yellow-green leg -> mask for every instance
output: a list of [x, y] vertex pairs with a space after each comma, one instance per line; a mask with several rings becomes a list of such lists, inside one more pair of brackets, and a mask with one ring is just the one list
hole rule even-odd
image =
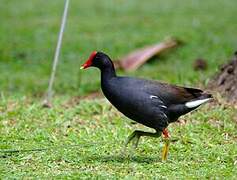
[[145, 132], [137, 130], [135, 130], [127, 139], [125, 143], [125, 149], [129, 143], [133, 140], [134, 140], [133, 145], [134, 149], [135, 148], [138, 146], [139, 140], [141, 136], [157, 137], [160, 137], [161, 136], [161, 132], [159, 131], [158, 131], [154, 133], [149, 132]]
[[[139, 140], [141, 136], [158, 137], [162, 136], [161, 135], [161, 133], [162, 132], [158, 131], [154, 133], [146, 132], [135, 130], [127, 139], [125, 143], [125, 148], [126, 148], [128, 144], [132, 141], [134, 141], [133, 143], [133, 147], [136, 148], [138, 146]], [[162, 133], [163, 133], [164, 137], [164, 147], [162, 151], [162, 161], [166, 161], [168, 156], [169, 146], [170, 142], [168, 130], [166, 129], [164, 129]]]
[[163, 131], [164, 139], [164, 143], [165, 143], [162, 153], [162, 161], [166, 161], [168, 156], [169, 146], [170, 142], [169, 137], [170, 137], [167, 129], [164, 129]]

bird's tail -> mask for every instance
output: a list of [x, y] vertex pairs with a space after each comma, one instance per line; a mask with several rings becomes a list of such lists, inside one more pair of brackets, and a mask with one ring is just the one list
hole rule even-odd
[[213, 96], [211, 94], [207, 93], [203, 93], [197, 98], [192, 100], [185, 103], [185, 106], [189, 108], [195, 108], [211, 100], [212, 98], [213, 100]]
[[210, 99], [214, 99], [213, 98], [212, 94], [206, 93], [202, 93], [202, 96], [201, 94], [200, 99], [208, 99], [206, 98]]

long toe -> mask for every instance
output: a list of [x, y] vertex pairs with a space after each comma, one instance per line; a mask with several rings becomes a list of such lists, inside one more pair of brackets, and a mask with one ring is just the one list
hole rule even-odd
[[140, 135], [136, 135], [134, 138], [133, 143], [133, 148], [136, 149], [137, 147], [141, 136]]
[[135, 130], [131, 135], [130, 134], [126, 141], [124, 146], [127, 147], [128, 144], [135, 138], [137, 134]]

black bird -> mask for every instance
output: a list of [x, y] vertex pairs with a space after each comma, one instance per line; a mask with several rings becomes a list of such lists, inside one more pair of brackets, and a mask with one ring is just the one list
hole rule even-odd
[[198, 89], [177, 86], [155, 81], [129, 77], [125, 77], [117, 76], [115, 70], [113, 63], [110, 58], [105, 53], [93, 51], [89, 58], [81, 67], [81, 70], [92, 66], [99, 68], [101, 72], [101, 87], [105, 96], [116, 108], [126, 116], [131, 119], [148, 127], [155, 129], [155, 133], [139, 131], [135, 130], [128, 138], [125, 144], [125, 148], [130, 141], [134, 139], [134, 147], [137, 147], [140, 137], [143, 136], [159, 137], [163, 133], [165, 140], [165, 146], [163, 150], [162, 159], [166, 161], [167, 157], [169, 144], [169, 135], [167, 128], [170, 123], [177, 121], [179, 117], [195, 109], [212, 98], [211, 94], [204, 93], [202, 90]]

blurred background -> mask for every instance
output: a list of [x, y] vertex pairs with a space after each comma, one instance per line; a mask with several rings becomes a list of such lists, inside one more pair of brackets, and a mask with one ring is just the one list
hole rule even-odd
[[[178, 179], [215, 179], [236, 179], [237, 165], [237, 115], [233, 105], [227, 105], [217, 92], [218, 88], [214, 88], [215, 101], [202, 106], [199, 110], [180, 118], [178, 123], [174, 123], [169, 126], [172, 142], [170, 148], [170, 154], [166, 163], [162, 162], [160, 158], [163, 142], [162, 138], [142, 138], [142, 143], [136, 151], [129, 147], [128, 152], [135, 152], [127, 156], [123, 148], [124, 139], [134, 130], [153, 131], [139, 124], [134, 124], [115, 109], [103, 98], [95, 98], [99, 93], [92, 93], [93, 97], [88, 95], [92, 92], [100, 91], [100, 74], [98, 69], [90, 68], [81, 72], [80, 67], [94, 50], [106, 52], [114, 61], [139, 48], [162, 42], [168, 38], [173, 37], [183, 42], [180, 46], [160, 54], [150, 60], [138, 69], [130, 72], [119, 70], [117, 74], [164, 81], [169, 83], [206, 89], [208, 82], [218, 71], [220, 65], [227, 63], [237, 49], [237, 25], [236, 20], [237, 0], [105, 0], [70, 0], [67, 19], [54, 86], [53, 108], [42, 108], [42, 100], [47, 90], [64, 7], [65, 0], [0, 0], [0, 179], [23, 179], [35, 177], [39, 179], [50, 179], [54, 177], [62, 179], [75, 179], [97, 177], [93, 179]], [[203, 59], [207, 64], [207, 69], [200, 71], [196, 71], [193, 66], [197, 59]], [[232, 84], [236, 84], [232, 66]], [[226, 68], [227, 74], [231, 73], [230, 69]], [[226, 86], [229, 93], [232, 87]], [[228, 78], [222, 81], [230, 82]], [[230, 98], [234, 99], [231, 93]]]
[[[160, 55], [134, 72], [125, 73], [121, 71], [118, 73], [134, 76], [154, 79], [191, 86], [200, 82], [205, 84], [210, 77], [217, 71], [218, 66], [226, 61], [237, 48], [236, 36], [237, 32], [236, 14], [237, 0], [231, 0], [204, 0], [184, 0], [180, 1], [174, 0], [165, 1], [159, 0], [151, 0], [147, 1], [141, 0], [99, 0], [79, 1], [71, 0], [69, 7], [68, 17], [64, 34], [55, 84], [55, 90], [58, 95], [83, 95], [98, 90], [100, 85], [100, 75], [98, 70], [90, 69], [85, 72], [79, 70], [80, 65], [85, 61], [93, 50], [106, 52], [113, 59], [117, 59], [138, 48], [162, 41], [168, 37], [174, 37], [184, 42], [184, 46]], [[0, 91], [6, 95], [19, 94], [40, 97], [46, 92], [59, 30], [64, 6], [64, 0], [47, 1], [43, 0], [0, 0]], [[207, 59], [208, 67], [207, 71], [197, 72], [193, 70], [192, 65], [196, 58]]]

